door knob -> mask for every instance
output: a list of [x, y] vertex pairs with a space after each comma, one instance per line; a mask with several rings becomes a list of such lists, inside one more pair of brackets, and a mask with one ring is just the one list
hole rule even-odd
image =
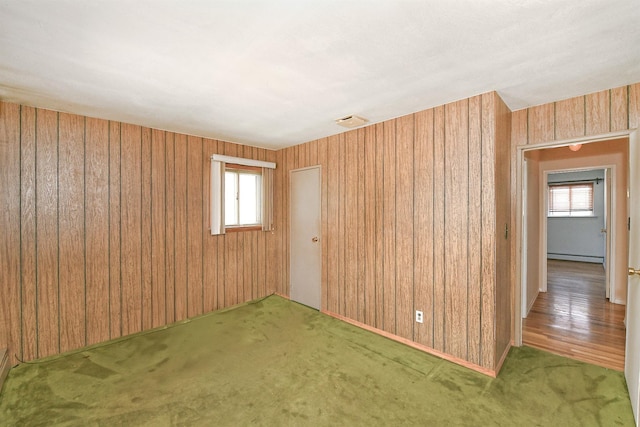
[[629, 267], [628, 270], [628, 274], [629, 276], [636, 275], [640, 275], [640, 269], [635, 269], [631, 267]]
[[317, 243], [319, 239], [317, 238], [319, 237], [314, 237], [310, 240], [312, 240], [312, 242]]

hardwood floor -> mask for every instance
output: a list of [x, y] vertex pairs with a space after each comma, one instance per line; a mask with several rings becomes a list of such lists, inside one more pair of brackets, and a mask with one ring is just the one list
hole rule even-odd
[[527, 318], [523, 320], [523, 344], [564, 356], [620, 371], [624, 370], [625, 334], [624, 320], [625, 306], [611, 303], [605, 298], [604, 273], [603, 265], [570, 261], [548, 260], [548, 292], [539, 294]]

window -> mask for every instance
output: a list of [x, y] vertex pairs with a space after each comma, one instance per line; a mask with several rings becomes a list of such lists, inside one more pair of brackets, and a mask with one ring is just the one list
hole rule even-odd
[[261, 207], [262, 173], [261, 168], [250, 167], [232, 164], [227, 164], [225, 170], [225, 227], [253, 226], [257, 226], [261, 225]]
[[275, 163], [214, 154], [211, 159], [210, 187], [211, 191], [210, 210], [210, 227], [212, 235], [224, 234], [228, 231], [237, 231], [256, 230], [271, 231], [273, 227], [273, 186]]
[[592, 183], [566, 184], [549, 184], [548, 191], [548, 202], [549, 206], [548, 213], [549, 217], [567, 216], [572, 217], [594, 216], [593, 199], [594, 184]]

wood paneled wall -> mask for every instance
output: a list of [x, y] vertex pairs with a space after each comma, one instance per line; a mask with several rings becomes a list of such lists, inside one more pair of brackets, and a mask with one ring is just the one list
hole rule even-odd
[[2, 232], [0, 280], [0, 348], [7, 346], [13, 358], [27, 361], [160, 326], [270, 294], [279, 278], [271, 260], [279, 254], [277, 234], [258, 231], [230, 233], [225, 236], [211, 236], [208, 227], [210, 155], [216, 153], [275, 161], [276, 152], [114, 122], [0, 102], [0, 192], [3, 208], [0, 224]]
[[[283, 219], [283, 240], [288, 243], [288, 179], [290, 170], [318, 164], [322, 165], [323, 310], [348, 318], [490, 371], [495, 369], [509, 344], [511, 335], [510, 305], [511, 301], [509, 245], [503, 231], [510, 218], [508, 187], [495, 185], [502, 180], [509, 181], [510, 111], [494, 92], [278, 151], [277, 191], [283, 196], [277, 201], [277, 212]], [[279, 292], [288, 294], [288, 244], [283, 244], [281, 257], [283, 278]], [[424, 324], [414, 323], [415, 309], [424, 311]]]
[[[512, 144], [511, 167], [514, 172], [511, 178], [511, 201], [512, 223], [515, 224], [517, 193], [516, 181], [517, 153], [516, 147], [522, 145], [542, 143], [589, 136], [601, 135], [606, 133], [638, 128], [640, 124], [640, 82], [631, 85], [615, 88], [516, 111], [512, 113], [512, 121], [511, 140]], [[511, 280], [514, 284], [516, 280], [516, 265], [512, 262], [511, 275]], [[517, 251], [515, 240], [511, 244], [511, 258], [515, 259]]]

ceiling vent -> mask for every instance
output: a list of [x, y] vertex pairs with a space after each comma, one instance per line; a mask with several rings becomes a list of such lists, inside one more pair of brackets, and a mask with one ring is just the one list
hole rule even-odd
[[358, 116], [352, 115], [339, 119], [336, 120], [336, 123], [341, 126], [348, 128], [355, 128], [363, 125], [367, 123], [369, 121], [368, 120]]

